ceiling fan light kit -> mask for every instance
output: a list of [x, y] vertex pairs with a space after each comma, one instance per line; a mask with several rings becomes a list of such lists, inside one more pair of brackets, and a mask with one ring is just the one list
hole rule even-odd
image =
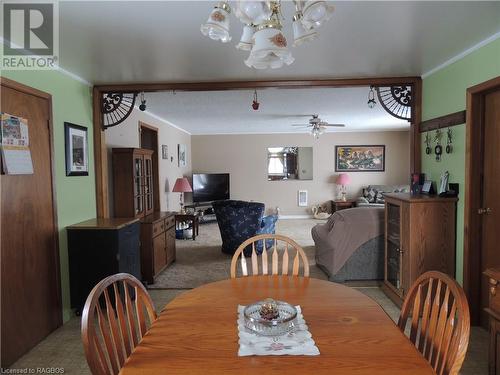
[[[245, 24], [240, 41], [235, 48], [251, 52], [249, 56], [244, 63], [249, 67], [257, 69], [279, 68], [293, 63], [294, 59], [288, 48], [287, 40], [282, 31], [282, 24], [281, 1], [253, 1], [239, 0], [236, 5], [235, 12], [236, 17]], [[294, 0], [296, 10], [292, 24], [294, 41], [293, 46], [298, 46], [307, 41], [314, 40], [318, 35], [315, 29], [319, 27], [331, 17], [334, 8], [325, 1], [300, 1]], [[219, 40], [225, 43], [231, 40], [229, 32], [229, 16], [231, 8], [226, 0], [218, 4], [212, 11], [206, 23], [201, 26], [202, 34], [214, 40]]]

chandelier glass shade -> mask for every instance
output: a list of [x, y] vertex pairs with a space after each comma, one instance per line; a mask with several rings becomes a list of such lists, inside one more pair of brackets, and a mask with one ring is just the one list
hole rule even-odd
[[[294, 59], [288, 48], [287, 40], [282, 31], [281, 21], [282, 17], [280, 0], [268, 1], [258, 1], [238, 0], [236, 4], [234, 13], [239, 20], [245, 24], [241, 38], [236, 48], [240, 50], [250, 51], [250, 56], [244, 61], [247, 66], [258, 69], [277, 68], [293, 63]], [[292, 21], [293, 37], [293, 47], [299, 46], [307, 41], [313, 40], [319, 35], [315, 30], [330, 18], [334, 8], [325, 1], [304, 1], [294, 0], [296, 11]], [[231, 9], [227, 1], [221, 1], [212, 11], [206, 23], [201, 26], [202, 33], [212, 39], [221, 41], [225, 43], [231, 40], [229, 32], [229, 17]]]
[[229, 33], [229, 17], [231, 10], [229, 6], [226, 2], [221, 2], [212, 10], [210, 14], [206, 23], [201, 26], [201, 31], [203, 35], [207, 36], [211, 39], [215, 40], [219, 40], [224, 43], [231, 41], [231, 37]]

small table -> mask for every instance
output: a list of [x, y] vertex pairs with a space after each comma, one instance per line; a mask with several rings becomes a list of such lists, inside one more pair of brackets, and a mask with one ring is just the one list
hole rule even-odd
[[346, 209], [355, 207], [356, 200], [354, 199], [347, 199], [346, 201], [340, 200], [333, 200], [331, 201], [332, 209], [332, 213], [343, 209]]
[[199, 216], [196, 214], [189, 214], [185, 213], [187, 214], [177, 214], [175, 215], [176, 227], [177, 229], [177, 223], [182, 222], [191, 222], [193, 231], [192, 232], [192, 240], [195, 240], [196, 237], [199, 233]]

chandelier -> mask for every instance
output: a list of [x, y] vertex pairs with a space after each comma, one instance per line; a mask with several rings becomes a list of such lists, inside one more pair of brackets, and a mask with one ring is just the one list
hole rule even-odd
[[[281, 1], [254, 1], [238, 0], [235, 7], [235, 15], [245, 25], [239, 42], [235, 48], [251, 52], [245, 62], [246, 66], [258, 69], [277, 68], [293, 63], [294, 59], [289, 50], [287, 40], [281, 31], [282, 25]], [[295, 12], [292, 22], [293, 36], [294, 40], [293, 47], [298, 46], [317, 37], [316, 30], [331, 17], [334, 8], [325, 1], [315, 1], [311, 0], [303, 1], [294, 0]], [[214, 40], [219, 40], [224, 43], [231, 42], [229, 17], [231, 12], [231, 8], [227, 1], [222, 1], [216, 5], [210, 14], [206, 23], [201, 26], [202, 34]]]

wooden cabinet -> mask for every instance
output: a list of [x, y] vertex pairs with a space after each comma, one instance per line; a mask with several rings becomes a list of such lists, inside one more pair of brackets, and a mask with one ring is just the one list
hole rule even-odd
[[144, 149], [134, 148], [112, 148], [113, 170], [114, 213], [114, 217], [130, 217], [141, 218], [154, 212], [154, 176], [152, 156], [153, 151]]
[[157, 212], [146, 216], [141, 221], [141, 264], [143, 281], [147, 283], [154, 283], [154, 277], [174, 261], [176, 256], [175, 245], [175, 213]]
[[456, 198], [445, 198], [423, 195], [414, 196], [406, 193], [389, 193], [385, 195], [385, 257], [384, 280], [383, 288], [386, 294], [397, 304], [401, 306], [408, 290], [415, 280], [426, 271], [434, 270], [443, 272], [453, 277], [455, 276], [455, 252]]
[[86, 221], [67, 227], [69, 261], [70, 273], [71, 306], [81, 311], [88, 295], [94, 286], [105, 277], [122, 272], [131, 274], [140, 280], [141, 276], [140, 249], [140, 225], [138, 219], [119, 219], [94, 219]]
[[490, 333], [489, 354], [489, 375], [500, 375], [500, 268], [498, 269], [488, 269], [483, 273], [488, 277], [489, 289], [489, 306], [485, 309], [489, 316], [490, 325], [489, 329]]

